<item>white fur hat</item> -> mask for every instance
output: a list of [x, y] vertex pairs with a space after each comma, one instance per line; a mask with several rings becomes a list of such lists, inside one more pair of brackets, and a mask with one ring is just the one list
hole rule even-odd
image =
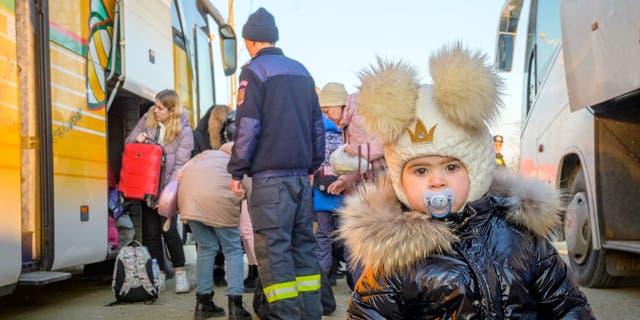
[[376, 66], [360, 74], [361, 83], [359, 99], [359, 110], [364, 119], [364, 125], [369, 133], [382, 139], [385, 144], [384, 153], [393, 187], [400, 201], [410, 207], [401, 183], [402, 170], [407, 161], [420, 156], [435, 155], [446, 156], [458, 159], [464, 164], [469, 174], [470, 188], [466, 203], [479, 199], [488, 191], [495, 172], [495, 154], [488, 126], [498, 118], [501, 104], [498, 94], [501, 83], [490, 66], [485, 64], [485, 55], [472, 53], [457, 43], [443, 48], [430, 58], [430, 73], [434, 84], [419, 86], [417, 79], [417, 72], [411, 67], [403, 63], [395, 63], [379, 60]]
[[334, 82], [329, 82], [320, 90], [319, 95], [319, 102], [321, 107], [329, 107], [344, 106], [346, 103], [346, 99], [348, 95], [344, 85], [340, 83]]

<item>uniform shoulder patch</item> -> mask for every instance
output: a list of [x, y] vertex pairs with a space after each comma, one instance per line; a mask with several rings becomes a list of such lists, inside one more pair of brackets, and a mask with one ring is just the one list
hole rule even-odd
[[238, 107], [242, 105], [244, 101], [245, 93], [248, 82], [247, 80], [243, 80], [241, 81], [240, 82], [237, 97], [237, 102], [236, 104]]

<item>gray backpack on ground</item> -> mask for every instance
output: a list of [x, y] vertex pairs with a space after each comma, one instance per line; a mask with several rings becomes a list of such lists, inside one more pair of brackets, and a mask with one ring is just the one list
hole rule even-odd
[[153, 303], [158, 297], [158, 279], [154, 279], [151, 256], [146, 248], [136, 241], [131, 241], [121, 248], [114, 265], [112, 288], [116, 298], [115, 304], [122, 302], [140, 302]]

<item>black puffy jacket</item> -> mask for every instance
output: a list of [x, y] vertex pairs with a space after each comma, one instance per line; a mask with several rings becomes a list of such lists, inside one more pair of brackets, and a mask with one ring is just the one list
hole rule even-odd
[[543, 183], [504, 174], [497, 177], [488, 195], [466, 207], [463, 218], [456, 222], [437, 221], [422, 213], [403, 211], [388, 180], [380, 179], [377, 185], [366, 185], [358, 196], [348, 198], [346, 207], [342, 212], [341, 236], [353, 252], [355, 259], [367, 267], [355, 289], [348, 310], [348, 319], [593, 319], [590, 306], [564, 263], [547, 238], [559, 223], [557, 193]]

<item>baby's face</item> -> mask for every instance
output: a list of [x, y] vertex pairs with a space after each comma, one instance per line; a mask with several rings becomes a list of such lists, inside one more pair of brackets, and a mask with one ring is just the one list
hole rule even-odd
[[455, 192], [455, 200], [452, 207], [451, 212], [458, 212], [464, 204], [468, 196], [470, 187], [470, 182], [468, 172], [465, 166], [458, 160], [454, 158], [441, 156], [432, 155], [415, 158], [407, 162], [404, 167], [402, 173], [402, 185], [410, 205], [415, 210], [427, 213], [428, 211], [423, 200], [423, 195], [427, 190], [438, 191], [448, 188]]

